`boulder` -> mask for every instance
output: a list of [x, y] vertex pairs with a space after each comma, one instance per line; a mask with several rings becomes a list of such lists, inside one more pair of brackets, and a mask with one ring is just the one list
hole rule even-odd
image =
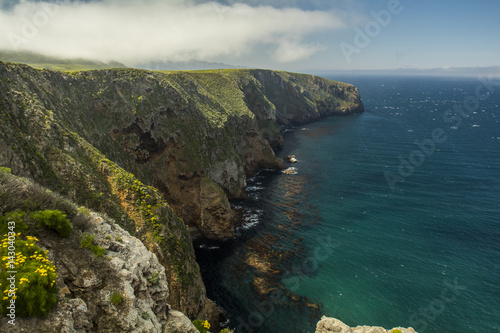
[[393, 328], [388, 330], [381, 327], [375, 326], [359, 326], [352, 328], [347, 325], [341, 321], [337, 319], [323, 316], [317, 324], [316, 333], [418, 333], [412, 328], [405, 328], [399, 327]]

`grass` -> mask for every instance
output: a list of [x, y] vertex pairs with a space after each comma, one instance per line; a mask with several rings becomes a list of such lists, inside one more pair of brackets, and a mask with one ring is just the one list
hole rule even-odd
[[84, 233], [81, 240], [80, 245], [83, 248], [87, 248], [98, 257], [103, 257], [107, 252], [105, 249], [94, 243], [94, 235], [88, 233]]

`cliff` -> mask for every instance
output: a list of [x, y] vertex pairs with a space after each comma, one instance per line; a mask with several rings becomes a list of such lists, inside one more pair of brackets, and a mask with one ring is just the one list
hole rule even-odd
[[412, 328], [403, 328], [399, 327], [387, 330], [381, 327], [371, 326], [359, 326], [352, 328], [348, 326], [338, 319], [330, 318], [323, 316], [321, 320], [317, 323], [316, 333], [418, 333]]
[[[59, 180], [75, 183], [72, 178], [60, 174], [61, 165], [54, 154], [68, 155], [64, 145], [74, 145], [61, 136], [78, 137], [94, 147], [107, 158], [134, 175], [143, 183], [157, 188], [187, 225], [195, 227], [207, 238], [224, 239], [234, 236], [234, 224], [228, 199], [245, 198], [246, 179], [262, 168], [283, 168], [282, 162], [275, 157], [272, 149], [283, 145], [278, 126], [305, 123], [330, 115], [361, 112], [363, 108], [356, 88], [350, 85], [307, 75], [261, 70], [231, 70], [211, 72], [180, 72], [168, 74], [141, 70], [125, 69], [64, 73], [36, 70], [26, 66], [0, 64], [3, 126], [1, 163], [11, 166], [15, 174], [31, 177], [41, 183], [51, 185], [50, 178], [62, 185]], [[77, 202], [86, 201], [93, 193], [83, 192], [71, 194]], [[68, 195], [67, 186], [57, 186], [58, 190]], [[76, 152], [75, 163], [79, 163], [80, 152]], [[37, 152], [36, 161], [30, 160], [30, 156]], [[45, 165], [45, 170], [40, 170], [40, 164]], [[47, 177], [53, 172], [55, 177]]]
[[[168, 305], [193, 319], [207, 319], [214, 324], [221, 320], [221, 313], [207, 297], [191, 243], [191, 234], [214, 239], [226, 239], [234, 236], [236, 223], [229, 199], [245, 198], [246, 179], [262, 168], [281, 169], [284, 163], [275, 157], [273, 150], [283, 144], [280, 127], [308, 122], [330, 115], [362, 112], [363, 108], [357, 89], [350, 85], [313, 76], [262, 70], [230, 70], [207, 72], [179, 72], [167, 73], [130, 69], [120, 69], [65, 73], [34, 69], [28, 66], [0, 62], [0, 165], [11, 169], [14, 175], [25, 177], [56, 192], [78, 205], [107, 216], [105, 220], [122, 228], [132, 237], [136, 237], [164, 268], [168, 289]], [[81, 298], [89, 307], [80, 286], [69, 283], [73, 277], [61, 275], [70, 292], [59, 301]], [[101, 330], [105, 321], [97, 314], [90, 324], [93, 330]], [[163, 325], [165, 317], [159, 316], [155, 325]], [[1, 214], [9, 213], [15, 208], [3, 207]], [[65, 271], [57, 259], [55, 268]], [[104, 246], [106, 242], [97, 237], [95, 241]], [[79, 244], [67, 244], [71, 249]], [[92, 230], [101, 230], [96, 226]]]
[[[3, 315], [0, 321], [0, 327], [2, 332], [104, 332], [164, 332], [165, 327], [190, 320], [168, 308], [169, 292], [165, 269], [160, 263], [156, 255], [146, 249], [142, 242], [125, 231], [107, 216], [92, 212], [83, 207], [79, 207], [65, 198], [42, 187], [26, 179], [14, 176], [2, 169], [0, 173], [0, 209], [10, 221], [14, 221], [18, 240], [24, 239], [33, 240], [31, 247], [40, 247], [38, 253], [45, 251], [50, 263], [56, 267], [53, 283], [57, 286], [58, 305], [45, 317], [20, 317], [19, 315], [27, 301], [26, 296], [35, 291], [37, 300], [44, 300], [44, 295], [36, 287], [24, 289], [22, 280], [29, 285], [37, 283], [37, 272], [28, 272], [34, 261], [28, 262], [32, 257], [22, 259], [23, 248], [22, 242], [16, 241], [16, 249], [17, 253], [16, 266], [17, 275], [23, 274], [23, 278], [15, 280], [20, 292], [16, 300], [16, 314], [15, 325], [8, 324], [9, 317]], [[72, 226], [70, 234], [62, 236], [52, 228], [33, 223], [33, 210], [47, 210], [64, 212]], [[40, 301], [35, 307], [45, 308], [44, 302]], [[16, 211], [15, 215], [7, 213]], [[2, 301], [1, 308], [6, 305]]]

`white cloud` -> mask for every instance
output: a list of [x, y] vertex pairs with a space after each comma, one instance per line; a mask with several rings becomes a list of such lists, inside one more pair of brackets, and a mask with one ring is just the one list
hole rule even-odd
[[317, 32], [333, 30], [343, 27], [343, 20], [332, 12], [316, 11], [307, 11], [295, 8], [275, 8], [268, 6], [253, 7], [245, 4], [234, 4], [230, 6], [224, 6], [214, 2], [198, 3], [177, 0], [171, 1], [152, 0], [130, 1], [105, 0], [101, 2], [80, 3], [62, 3], [57, 6], [23, 1], [10, 12], [0, 11], [0, 49], [12, 49], [16, 47], [46, 54], [68, 57], [82, 57], [103, 60], [117, 60], [129, 64], [147, 60], [181, 60], [194, 58], [208, 60], [223, 56], [231, 56], [248, 55], [258, 48], [266, 47], [273, 52], [273, 58], [280, 62], [288, 62], [307, 58], [319, 50], [320, 46], [299, 42], [309, 35]]
[[281, 63], [291, 62], [309, 58], [312, 55], [323, 48], [319, 46], [310, 44], [305, 44], [295, 40], [285, 40], [280, 41], [279, 45], [274, 54], [274, 59]]

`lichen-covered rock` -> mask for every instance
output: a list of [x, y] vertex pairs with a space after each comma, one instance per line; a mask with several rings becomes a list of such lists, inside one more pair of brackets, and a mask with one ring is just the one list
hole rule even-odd
[[406, 328], [398, 327], [388, 330], [381, 327], [369, 326], [364, 326], [350, 327], [341, 321], [337, 319], [323, 316], [317, 324], [316, 333], [418, 333], [412, 328]]
[[[27, 202], [36, 203], [37, 207], [44, 209], [51, 207], [64, 210], [71, 218], [71, 222], [74, 226], [73, 232], [66, 238], [62, 238], [59, 234], [33, 226], [27, 231], [21, 231], [21, 237], [37, 234], [37, 244], [44, 250], [48, 250], [48, 257], [55, 265], [57, 276], [56, 283], [59, 289], [59, 301], [55, 308], [50, 311], [47, 318], [16, 318], [15, 326], [8, 323], [8, 318], [3, 316], [0, 320], [0, 332], [7, 332], [163, 332], [167, 321], [169, 294], [168, 283], [164, 268], [153, 253], [148, 250], [140, 240], [132, 236], [108, 217], [84, 209], [78, 214], [76, 206], [62, 197], [43, 188], [25, 179], [0, 171], [0, 196], [5, 199], [0, 204], [0, 215], [8, 211], [25, 207]], [[83, 239], [92, 239], [84, 244]], [[84, 246], [91, 243], [93, 247]]]
[[185, 316], [184, 314], [178, 311], [173, 311], [172, 309], [169, 313], [166, 325], [165, 326], [164, 333], [200, 333], [193, 324], [190, 319]]
[[[166, 319], [168, 296], [169, 298], [168, 286], [164, 268], [159, 262], [155, 255], [149, 251], [139, 239], [131, 236], [116, 224], [96, 214], [90, 215], [96, 224], [89, 231], [95, 235], [96, 245], [108, 249], [105, 260], [107, 265], [105, 272], [98, 270], [88, 277], [93, 280], [103, 279], [102, 288], [96, 293], [97, 298], [92, 299], [93, 306], [102, 311], [97, 322], [100, 331], [116, 332], [118, 329], [123, 332], [161, 332]], [[122, 298], [121, 302], [114, 304], [110, 299], [113, 293], [119, 294]], [[105, 284], [104, 281], [111, 280], [110, 275], [116, 278], [117, 282]], [[78, 274], [77, 278], [83, 274]]]

